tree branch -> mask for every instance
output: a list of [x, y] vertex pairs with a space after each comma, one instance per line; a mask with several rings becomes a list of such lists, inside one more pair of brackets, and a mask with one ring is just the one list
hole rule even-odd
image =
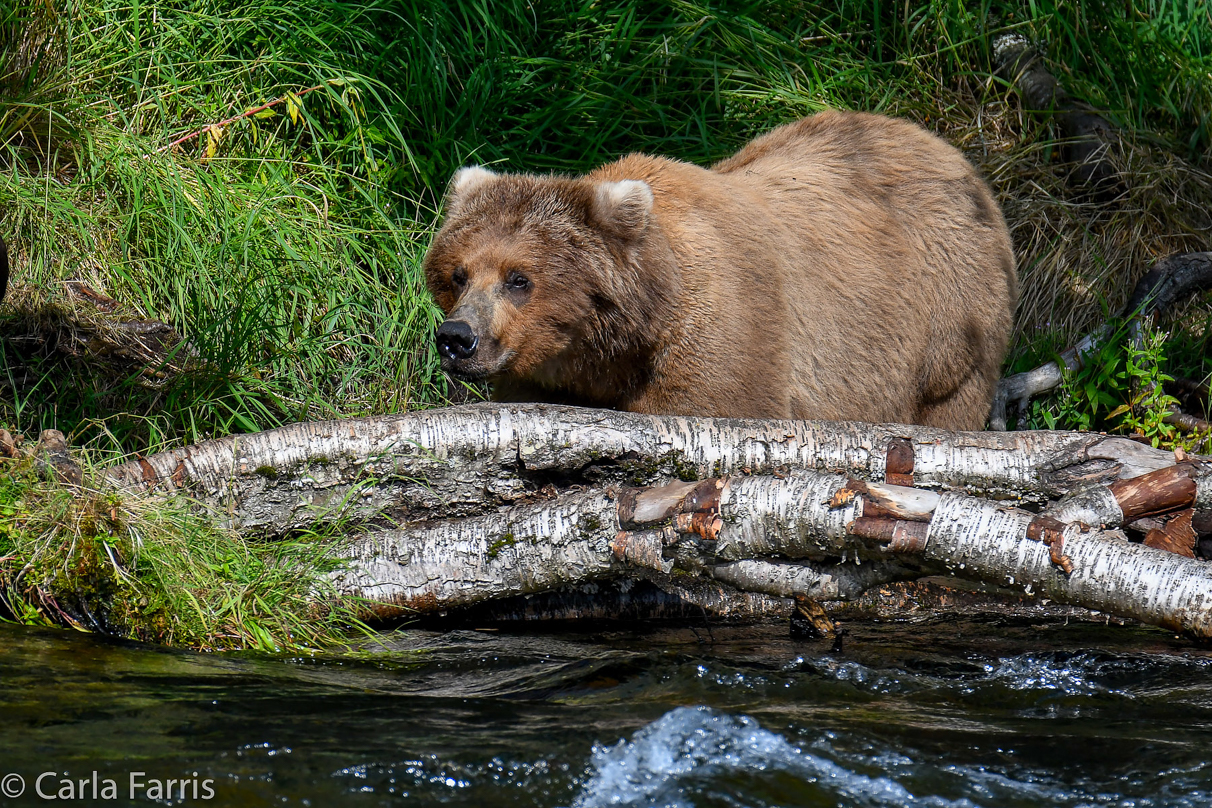
[[[722, 478], [712, 481], [720, 496], [703, 511], [693, 498], [659, 511], [632, 508], [636, 497], [664, 498], [669, 492], [605, 490], [565, 496], [552, 503], [516, 506], [495, 514], [405, 530], [377, 531], [356, 542], [351, 551], [352, 569], [340, 575], [339, 586], [344, 592], [426, 614], [496, 597], [539, 591], [558, 585], [616, 576], [637, 565], [666, 574], [676, 570], [778, 595], [808, 591], [846, 596], [894, 577], [944, 570], [954, 575], [1171, 628], [1202, 638], [1212, 638], [1212, 567], [1203, 562], [1125, 540], [1121, 535], [955, 493], [923, 497], [913, 489], [883, 486], [876, 490], [840, 475], [803, 471], [780, 478], [764, 476]], [[1155, 512], [1212, 508], [1212, 475], [1206, 465], [1185, 464], [1105, 487], [1121, 521]], [[854, 560], [827, 568], [841, 576], [823, 586], [822, 567], [800, 571], [786, 560], [848, 557]], [[917, 502], [912, 520], [889, 517], [884, 502]]]
[[[166, 145], [159, 148], [158, 152], [166, 151], [202, 135], [209, 129], [222, 127], [246, 118], [273, 107], [287, 100], [293, 94], [288, 94], [248, 110], [240, 114], [212, 124], [208, 124], [197, 130], [180, 137]], [[294, 97], [299, 98], [309, 93], [327, 86], [325, 83], [301, 90], [297, 93], [293, 93]]]
[[1090, 193], [1099, 201], [1110, 201], [1122, 193], [1123, 187], [1118, 173], [1107, 157], [1116, 127], [1086, 105], [1073, 99], [1047, 69], [1041, 56], [1023, 35], [1013, 32], [996, 36], [992, 47], [998, 73], [1018, 89], [1025, 108], [1037, 112], [1050, 113], [1063, 134], [1062, 153], [1065, 160], [1075, 165], [1073, 177], [1077, 189]]
[[[1161, 260], [1138, 282], [1128, 303], [1119, 317], [1130, 318], [1129, 331], [1134, 343], [1140, 343], [1142, 322], [1159, 314], [1190, 295], [1212, 289], [1212, 251], [1173, 255]], [[1031, 399], [1058, 387], [1063, 379], [1062, 369], [1075, 371], [1083, 367], [1086, 356], [1112, 337], [1114, 329], [1108, 325], [1082, 339], [1079, 343], [1063, 352], [1057, 361], [1046, 363], [1032, 370], [1006, 377], [1001, 380], [991, 409], [990, 430], [1006, 431], [1010, 406], [1014, 406], [1019, 426], [1025, 423]], [[1183, 428], [1192, 430], [1205, 428], [1208, 423], [1177, 410], [1165, 419]]]

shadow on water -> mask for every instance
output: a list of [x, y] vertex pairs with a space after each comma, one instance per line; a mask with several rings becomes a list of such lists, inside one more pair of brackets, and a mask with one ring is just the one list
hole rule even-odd
[[[36, 805], [35, 782], [41, 773], [43, 793], [88, 798], [76, 804], [130, 804], [130, 773], [140, 771], [134, 804], [148, 804], [148, 782], [174, 780], [175, 804], [268, 805], [883, 806], [1208, 805], [1212, 800], [1212, 652], [1189, 646], [1161, 630], [1081, 623], [1030, 623], [996, 620], [853, 624], [844, 652], [830, 653], [828, 644], [791, 641], [783, 624], [714, 627], [711, 635], [680, 627], [537, 634], [473, 631], [402, 631], [357, 660], [199, 655], [67, 633], [0, 625], [0, 775], [20, 773], [27, 790], [0, 805]], [[92, 774], [114, 781], [115, 799], [92, 801]], [[213, 799], [195, 797], [194, 786], [208, 780]]]

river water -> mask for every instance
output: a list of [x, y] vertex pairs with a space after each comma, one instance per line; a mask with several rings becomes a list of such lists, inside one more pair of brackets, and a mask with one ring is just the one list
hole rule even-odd
[[0, 776], [20, 774], [24, 794], [0, 799], [0, 805], [43, 805], [37, 789], [65, 804], [146, 805], [152, 780], [173, 791], [172, 804], [358, 806], [1166, 806], [1212, 806], [1212, 655], [1159, 629], [1072, 622], [982, 618], [853, 624], [840, 652], [824, 642], [790, 640], [785, 623], [543, 633], [401, 630], [355, 660], [194, 654], [70, 633], [0, 625]]

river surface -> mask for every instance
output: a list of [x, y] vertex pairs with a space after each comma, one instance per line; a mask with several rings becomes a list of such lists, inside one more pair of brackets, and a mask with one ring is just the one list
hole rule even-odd
[[1161, 630], [1089, 623], [984, 618], [961, 621], [854, 623], [840, 653], [827, 642], [791, 641], [785, 624], [564, 632], [399, 631], [357, 660], [195, 654], [65, 632], [0, 626], [0, 785], [15, 790], [19, 774], [26, 790], [0, 805], [47, 805], [36, 789], [64, 804], [147, 805], [153, 781], [162, 789], [160, 804], [367, 806], [1159, 806], [1212, 806], [1212, 655]]

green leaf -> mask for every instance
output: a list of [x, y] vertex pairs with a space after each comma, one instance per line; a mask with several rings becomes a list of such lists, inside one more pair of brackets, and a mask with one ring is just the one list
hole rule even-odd
[[291, 118], [292, 124], [297, 125], [299, 116], [302, 106], [302, 102], [294, 92], [288, 92], [285, 97], [286, 99], [288, 115]]

